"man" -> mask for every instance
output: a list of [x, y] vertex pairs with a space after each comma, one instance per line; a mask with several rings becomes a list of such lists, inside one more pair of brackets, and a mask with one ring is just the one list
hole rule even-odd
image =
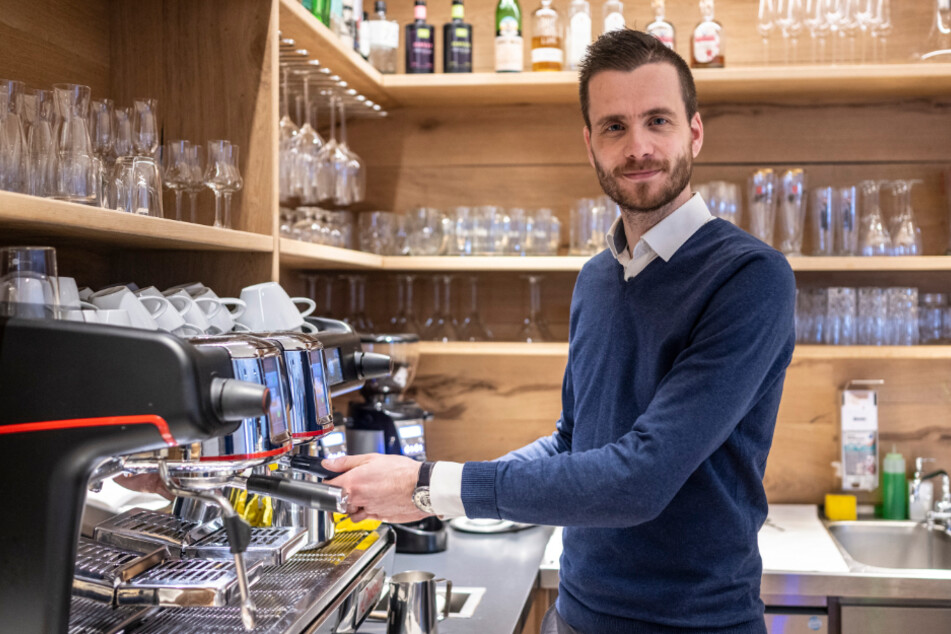
[[765, 633], [759, 589], [762, 570], [756, 537], [768, 511], [762, 480], [785, 375], [794, 345], [794, 278], [783, 255], [725, 221], [712, 218], [701, 198], [689, 191], [693, 160], [702, 148], [703, 132], [692, 77], [683, 60], [648, 35], [629, 30], [607, 33], [591, 46], [579, 78], [587, 155], [605, 192], [619, 204], [622, 214], [607, 236], [609, 249], [590, 259], [578, 276], [571, 305], [568, 361], [562, 389], [562, 414], [555, 433], [493, 462], [423, 465], [398, 456], [362, 455], [326, 463], [329, 469], [347, 472], [330, 481], [349, 490], [352, 515], [405, 523], [431, 514], [492, 518], [565, 526], [558, 601], [546, 617], [543, 631], [594, 634], [625, 632]]

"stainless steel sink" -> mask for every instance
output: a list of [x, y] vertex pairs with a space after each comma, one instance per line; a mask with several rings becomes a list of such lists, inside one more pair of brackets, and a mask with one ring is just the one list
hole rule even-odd
[[939, 570], [951, 572], [951, 535], [941, 529], [933, 530], [922, 524], [909, 521], [843, 521], [827, 523], [827, 528], [852, 569], [856, 571], [883, 569], [924, 570], [932, 571]]

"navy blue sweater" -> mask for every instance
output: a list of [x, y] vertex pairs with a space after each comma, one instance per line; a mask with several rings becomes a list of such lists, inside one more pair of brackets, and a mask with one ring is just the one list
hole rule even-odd
[[657, 257], [640, 274], [625, 282], [622, 267], [607, 250], [589, 260], [578, 276], [571, 304], [569, 356], [562, 389], [562, 414], [555, 433], [498, 461], [465, 463], [461, 493], [467, 516], [565, 526], [557, 610], [569, 624], [587, 634], [679, 631], [680, 627], [735, 634], [764, 631], [759, 593], [762, 566], [756, 537], [768, 511], [762, 482], [785, 374], [794, 346], [795, 279], [783, 255], [725, 221], [715, 219], [700, 227], [667, 262]]

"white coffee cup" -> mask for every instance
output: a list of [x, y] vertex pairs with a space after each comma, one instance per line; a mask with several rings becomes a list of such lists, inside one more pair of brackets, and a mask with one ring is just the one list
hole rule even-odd
[[83, 287], [78, 289], [78, 295], [80, 300], [88, 302], [90, 297], [95, 292], [91, 288], [87, 287]]
[[28, 271], [15, 271], [0, 278], [0, 301], [14, 303], [44, 305], [51, 306], [55, 304], [53, 282], [45, 275]]
[[192, 297], [204, 310], [211, 326], [209, 330], [209, 334], [217, 334], [229, 332], [233, 330], [247, 330], [246, 326], [235, 321], [246, 311], [246, 304], [242, 299], [228, 297], [221, 298], [210, 288], [204, 287], [196, 293], [192, 293]]
[[174, 310], [168, 300], [163, 297], [145, 296], [137, 296], [125, 286], [115, 286], [98, 291], [90, 297], [90, 301], [100, 309], [120, 309], [126, 311], [133, 327], [154, 330], [159, 330], [155, 317], [168, 310]]
[[61, 307], [68, 310], [89, 309], [96, 309], [96, 306], [85, 300], [80, 296], [80, 292], [74, 278], [61, 276], [57, 278], [59, 286], [60, 302]]
[[101, 323], [98, 309], [94, 310], [84, 310], [78, 311], [80, 314], [80, 320], [89, 323]]
[[[315, 310], [316, 304], [313, 300], [303, 297], [291, 298], [277, 282], [266, 282], [246, 287], [241, 292], [241, 299], [247, 304], [247, 310], [236, 320], [254, 331], [274, 330], [279, 331], [298, 330], [302, 329], [306, 332], [317, 332], [317, 328], [303, 319]], [[297, 303], [307, 306], [304, 311], [299, 310]]]
[[201, 334], [208, 333], [211, 326], [204, 311], [196, 300], [184, 289], [170, 289], [163, 293], [164, 297], [170, 302], [183, 318], [186, 324], [199, 331], [197, 334]]
[[207, 288], [202, 282], [192, 282], [190, 283], [186, 283], [173, 286], [163, 292], [167, 294], [176, 292], [180, 290], [184, 290], [193, 296]]
[[183, 306], [179, 303], [173, 302], [170, 298], [166, 298], [156, 287], [152, 286], [135, 291], [135, 295], [141, 299], [148, 301], [148, 298], [156, 298], [168, 303], [170, 308], [153, 315], [159, 329], [180, 336], [194, 336], [204, 333], [198, 327], [188, 323], [183, 315]]
[[131, 317], [129, 311], [122, 309], [100, 309], [97, 311], [83, 311], [86, 321], [90, 323], [97, 323], [125, 327], [139, 327], [134, 325]]

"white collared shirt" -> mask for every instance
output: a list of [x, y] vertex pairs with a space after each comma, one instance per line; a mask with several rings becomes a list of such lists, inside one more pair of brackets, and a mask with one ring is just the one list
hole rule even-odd
[[[640, 273], [659, 255], [666, 263], [686, 241], [702, 226], [714, 218], [700, 195], [695, 193], [689, 200], [642, 235], [629, 256], [627, 246], [627, 239], [620, 216], [605, 236], [608, 247], [616, 259], [624, 268], [624, 280], [627, 281]], [[430, 485], [431, 503], [436, 515], [445, 518], [464, 516], [465, 511], [461, 496], [463, 463], [437, 461], [432, 471]]]
[[617, 260], [624, 268], [624, 280], [627, 281], [640, 273], [659, 255], [666, 263], [686, 241], [702, 226], [714, 218], [700, 195], [695, 193], [689, 200], [642, 235], [629, 255], [627, 240], [621, 217], [617, 218], [606, 235], [607, 246]]

